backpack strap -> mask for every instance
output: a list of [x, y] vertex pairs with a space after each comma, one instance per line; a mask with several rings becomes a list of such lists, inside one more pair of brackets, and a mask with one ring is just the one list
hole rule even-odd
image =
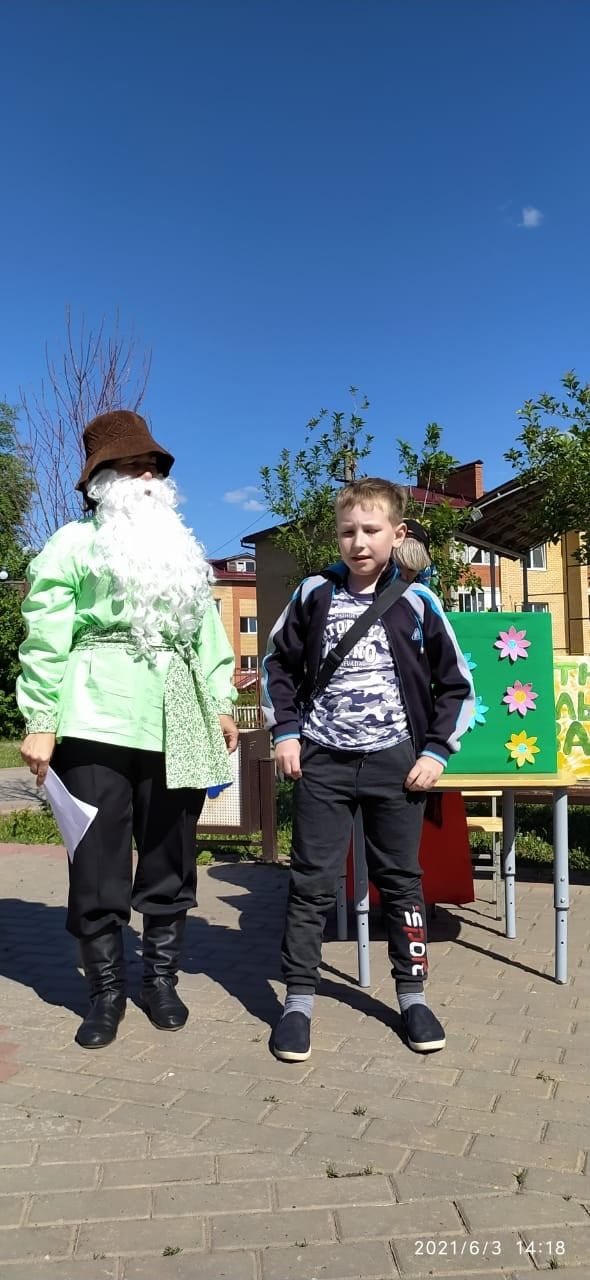
[[307, 706], [323, 693], [336, 671], [359, 640], [368, 632], [370, 628], [404, 593], [410, 585], [398, 577], [380, 594], [349, 629], [335, 647], [329, 651], [320, 668], [312, 689], [305, 701]]

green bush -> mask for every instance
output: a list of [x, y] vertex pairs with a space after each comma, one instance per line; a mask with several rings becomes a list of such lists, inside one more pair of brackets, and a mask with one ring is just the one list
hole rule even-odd
[[[519, 832], [534, 834], [551, 845], [553, 840], [553, 812], [551, 803], [534, 803], [524, 804], [517, 801], [516, 810], [516, 819]], [[568, 808], [568, 823], [570, 845], [590, 855], [590, 806], [570, 804]], [[481, 801], [466, 801], [467, 813], [489, 813], [489, 806], [482, 805]]]
[[293, 785], [291, 782], [277, 781], [276, 788], [277, 818], [277, 823], [279, 827], [290, 826], [292, 821], [292, 811]]
[[[553, 813], [551, 805], [529, 804], [531, 805], [517, 805], [516, 813], [519, 828], [535, 834], [552, 844], [553, 839]], [[570, 845], [590, 854], [590, 806], [570, 804], [568, 808], [568, 828]]]
[[289, 857], [291, 852], [291, 824], [289, 824], [277, 827], [277, 845], [280, 857]]
[[[538, 865], [553, 866], [553, 845], [533, 832], [519, 831], [516, 835], [516, 860], [522, 865]], [[569, 857], [569, 869], [590, 873], [590, 855], [578, 847], [570, 846]], [[481, 832], [471, 832], [470, 837], [470, 844], [473, 851], [491, 853], [492, 841], [491, 835]]]

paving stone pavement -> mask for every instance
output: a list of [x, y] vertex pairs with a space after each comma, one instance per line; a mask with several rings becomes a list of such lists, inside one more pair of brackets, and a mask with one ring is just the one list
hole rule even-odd
[[[402, 1042], [380, 922], [373, 925], [371, 990], [357, 988], [355, 943], [325, 943], [322, 992], [315, 1005], [312, 1059], [293, 1067], [274, 1061], [267, 1043], [281, 1004], [278, 957], [287, 875], [283, 868], [229, 862], [199, 870], [200, 908], [189, 917], [181, 992], [192, 1012], [186, 1029], [175, 1036], [156, 1032], [132, 1001], [116, 1044], [103, 1051], [83, 1052], [72, 1039], [86, 1000], [73, 942], [64, 932], [66, 865], [62, 849], [0, 846], [0, 1280], [272, 1280], [387, 1280], [428, 1276], [523, 1280], [540, 1269], [583, 1280], [590, 1275], [590, 886], [572, 888], [569, 985], [553, 983], [553, 887], [533, 882], [517, 885], [518, 940], [507, 941], [488, 902], [489, 884], [480, 881], [476, 905], [439, 911], [431, 926], [431, 1000], [448, 1028], [445, 1052], [420, 1058]], [[130, 991], [136, 994], [140, 980], [138, 918], [126, 933]]]

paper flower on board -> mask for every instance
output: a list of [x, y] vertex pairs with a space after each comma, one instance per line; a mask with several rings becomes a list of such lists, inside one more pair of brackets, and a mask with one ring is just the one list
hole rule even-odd
[[499, 639], [497, 639], [494, 646], [500, 650], [500, 659], [509, 658], [513, 663], [519, 658], [528, 658], [527, 650], [531, 643], [526, 637], [526, 630], [517, 631], [515, 627], [511, 626], [507, 631], [499, 633]]
[[477, 724], [486, 724], [486, 714], [490, 708], [484, 704], [480, 696], [476, 696], [474, 709], [468, 726], [468, 730], [475, 728]]
[[471, 652], [465, 652], [463, 655], [468, 666], [469, 671], [473, 671], [477, 668], [477, 664], [472, 658]]
[[504, 744], [509, 753], [511, 758], [516, 761], [517, 767], [520, 768], [526, 763], [535, 764], [535, 756], [541, 749], [536, 745], [538, 737], [532, 736], [527, 738], [526, 731], [522, 731], [518, 734], [512, 734], [510, 740]]
[[531, 683], [523, 684], [516, 679], [513, 686], [509, 686], [503, 699], [503, 703], [507, 704], [510, 713], [517, 712], [523, 717], [531, 710], [536, 710], [535, 700], [539, 696], [533, 689]]

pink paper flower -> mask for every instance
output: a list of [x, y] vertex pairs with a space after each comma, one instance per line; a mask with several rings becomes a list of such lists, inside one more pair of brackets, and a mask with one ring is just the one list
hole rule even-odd
[[531, 642], [525, 638], [527, 630], [517, 631], [513, 625], [507, 631], [499, 633], [499, 639], [495, 641], [495, 645], [500, 651], [500, 659], [509, 658], [513, 663], [519, 658], [528, 658], [527, 650]]
[[536, 710], [535, 701], [538, 695], [532, 688], [532, 683], [523, 684], [516, 679], [513, 686], [509, 686], [502, 701], [508, 706], [509, 713], [517, 712], [523, 717], [527, 714], [528, 710]]

